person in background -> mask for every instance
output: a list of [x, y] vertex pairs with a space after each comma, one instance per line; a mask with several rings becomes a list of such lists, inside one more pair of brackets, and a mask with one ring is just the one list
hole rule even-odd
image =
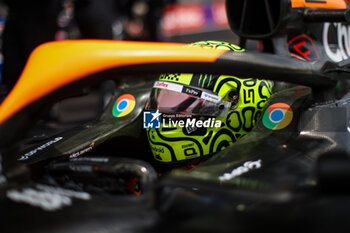
[[2, 84], [6, 85], [6, 89], [9, 91], [15, 84], [21, 73], [30, 54], [35, 47], [45, 42], [54, 40], [57, 27], [57, 17], [60, 10], [60, 0], [34, 0], [30, 1], [20, 0], [5, 0], [8, 10], [2, 40], [3, 66], [2, 75]]
[[[2, 79], [2, 84], [8, 92], [13, 88], [25, 66], [27, 60], [33, 50], [38, 46], [43, 43], [55, 40], [56, 34], [59, 28], [58, 23], [58, 17], [63, 8], [63, 0], [33, 0], [29, 1], [23, 0], [3, 0], [8, 7], [8, 11], [2, 41], [3, 62]], [[115, 15], [115, 4], [114, 0], [76, 0], [72, 2], [74, 5], [74, 11], [73, 15], [80, 32], [80, 38], [89, 39], [113, 39], [113, 35], [112, 26]]]
[[178, 0], [117, 0], [117, 9], [123, 9], [117, 13], [123, 17], [123, 23], [124, 29], [123, 38], [126, 40], [157, 41], [162, 40], [162, 36], [159, 30], [161, 20], [164, 7], [168, 4], [173, 4]]

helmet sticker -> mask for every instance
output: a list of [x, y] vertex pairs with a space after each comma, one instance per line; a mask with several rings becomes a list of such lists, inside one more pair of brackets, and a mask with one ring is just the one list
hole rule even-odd
[[194, 96], [199, 97], [202, 99], [214, 102], [216, 103], [221, 101], [221, 97], [210, 93], [209, 92], [205, 92], [201, 90], [194, 88], [178, 84], [168, 82], [156, 81], [154, 85], [154, 88], [157, 88], [170, 90], [181, 93], [185, 93]]
[[292, 109], [288, 104], [282, 103], [275, 103], [267, 108], [263, 116], [263, 123], [266, 128], [274, 130], [280, 130], [288, 126], [291, 122], [293, 118], [293, 113]]
[[153, 87], [156, 88], [158, 88], [170, 90], [177, 92], [182, 92], [183, 86], [183, 85], [172, 83], [168, 82], [156, 81]]
[[121, 117], [125, 116], [132, 112], [135, 106], [136, 101], [135, 100], [134, 96], [130, 94], [124, 94], [118, 98], [113, 107], [112, 112], [113, 116], [118, 118]]

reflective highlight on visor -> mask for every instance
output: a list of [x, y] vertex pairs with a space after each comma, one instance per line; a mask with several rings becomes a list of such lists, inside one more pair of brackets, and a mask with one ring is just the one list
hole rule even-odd
[[221, 97], [217, 95], [195, 88], [174, 83], [157, 81], [154, 85], [149, 102], [147, 104], [145, 110], [158, 110], [164, 113], [177, 113], [198, 115], [209, 116], [218, 116], [226, 112], [226, 114], [231, 104], [226, 101], [221, 101]]

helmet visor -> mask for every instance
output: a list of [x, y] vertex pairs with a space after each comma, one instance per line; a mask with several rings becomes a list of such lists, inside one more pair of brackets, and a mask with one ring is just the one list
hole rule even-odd
[[205, 90], [184, 85], [172, 83], [170, 82], [156, 81], [153, 87], [152, 93], [150, 98], [146, 106], [146, 110], [158, 110], [164, 113], [175, 113], [196, 115], [207, 116], [217, 116], [222, 115], [226, 113], [231, 104], [229, 102], [221, 100], [221, 97], [214, 93], [211, 93]]

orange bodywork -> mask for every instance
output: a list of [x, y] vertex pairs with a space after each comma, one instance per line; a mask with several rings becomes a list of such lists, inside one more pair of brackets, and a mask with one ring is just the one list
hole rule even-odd
[[314, 1], [300, 0], [293, 0], [291, 1], [292, 5], [292, 8], [313, 8], [332, 9], [346, 9], [346, 2], [343, 0], [318, 0]]
[[168, 62], [214, 62], [221, 55], [227, 51], [223, 50], [216, 50], [197, 47], [190, 47], [183, 44], [146, 42], [128, 42], [101, 40], [79, 40], [75, 41], [70, 41], [52, 42], [44, 44], [35, 49], [29, 59], [25, 67], [19, 80], [11, 92], [0, 106], [0, 124], [5, 121], [25, 107], [64, 86], [79, 80], [89, 75], [108, 69], [131, 65]]

